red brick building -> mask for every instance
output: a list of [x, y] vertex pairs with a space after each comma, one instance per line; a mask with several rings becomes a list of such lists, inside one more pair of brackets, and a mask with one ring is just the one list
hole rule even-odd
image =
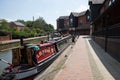
[[11, 28], [14, 28], [18, 30], [23, 30], [25, 26], [25, 25], [19, 22], [10, 22], [9, 24]]
[[67, 34], [68, 33], [69, 25], [69, 16], [60, 16], [57, 20], [57, 31], [61, 33], [62, 34]]
[[67, 34], [66, 33], [81, 35], [85, 35], [88, 34], [86, 35], [90, 34], [90, 19], [89, 10], [79, 13], [75, 12], [71, 12], [69, 16], [60, 16], [57, 20], [57, 30], [61, 33]]
[[78, 33], [78, 34], [83, 35], [89, 35], [90, 33], [90, 17], [89, 10], [88, 10], [86, 11], [85, 11], [79, 14], [78, 21], [78, 27], [76, 28]]
[[[100, 5], [99, 3], [99, 7], [97, 3], [93, 3], [93, 1], [91, 0], [89, 2], [91, 14], [92, 31], [93, 39], [107, 52], [112, 56], [119, 61], [120, 61], [120, 48], [119, 50], [120, 46], [120, 9], [119, 11], [120, 5], [120, 0], [104, 0]], [[95, 14], [96, 13], [98, 14]]]

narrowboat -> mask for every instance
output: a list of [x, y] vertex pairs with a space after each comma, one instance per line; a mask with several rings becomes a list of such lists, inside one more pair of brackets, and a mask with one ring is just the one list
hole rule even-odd
[[34, 44], [36, 45], [32, 44], [26, 45], [24, 47], [11, 50], [13, 51], [12, 55], [13, 57], [12, 64], [2, 59], [0, 59], [2, 61], [10, 65], [10, 66], [6, 68], [3, 70], [3, 74], [0, 76], [0, 80], [18, 80], [26, 78], [34, 75], [42, 71], [48, 67], [60, 54], [63, 50], [69, 46], [69, 41], [67, 36], [66, 38], [59, 40], [55, 42], [51, 42], [51, 41], [46, 43], [40, 44]]

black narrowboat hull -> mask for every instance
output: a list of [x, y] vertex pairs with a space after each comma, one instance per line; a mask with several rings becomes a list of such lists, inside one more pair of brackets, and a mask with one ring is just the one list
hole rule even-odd
[[[39, 63], [32, 67], [27, 66], [30, 67], [25, 69], [15, 72], [17, 71], [14, 72], [10, 72], [8, 73], [2, 72], [4, 73], [0, 76], [0, 80], [18, 80], [28, 78], [37, 74], [41, 72], [47, 68], [61, 53], [69, 46], [69, 39], [71, 38], [67, 37], [63, 39], [58, 41], [53, 44], [53, 45], [57, 46], [55, 47], [55, 51], [56, 49], [55, 54], [53, 54], [48, 58]], [[19, 65], [18, 67], [20, 67]]]
[[[63, 47], [56, 53], [47, 59], [43, 61], [37, 65], [33, 67], [27, 69], [20, 72], [16, 72], [16, 73], [8, 73], [8, 74], [3, 74], [3, 78], [2, 79], [0, 79], [1, 80], [4, 79], [4, 80], [12, 80], [13, 79], [13, 80], [20, 80], [20, 79], [29, 78], [31, 76], [38, 74], [38, 73], [42, 72], [44, 70], [69, 46], [69, 44], [66, 45]], [[5, 79], [4, 79], [5, 76]]]

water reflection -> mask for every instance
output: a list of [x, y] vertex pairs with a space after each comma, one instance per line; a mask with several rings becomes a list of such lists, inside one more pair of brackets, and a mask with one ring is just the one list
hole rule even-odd
[[[9, 62], [12, 63], [12, 50], [6, 50], [8, 51], [0, 52], [0, 59], [4, 59]], [[1, 74], [3, 69], [8, 66], [9, 66], [9, 65], [5, 63], [0, 61], [0, 74]]]

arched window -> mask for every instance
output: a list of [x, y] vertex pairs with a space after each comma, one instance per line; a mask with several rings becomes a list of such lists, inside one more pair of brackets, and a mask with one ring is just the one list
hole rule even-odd
[[73, 26], [73, 18], [70, 18], [70, 25]]

